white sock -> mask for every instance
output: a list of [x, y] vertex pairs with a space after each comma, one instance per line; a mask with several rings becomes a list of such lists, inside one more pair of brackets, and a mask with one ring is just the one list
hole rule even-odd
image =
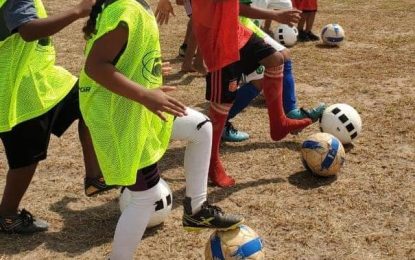
[[207, 196], [207, 188], [208, 174], [210, 159], [212, 140], [212, 126], [210, 122], [205, 121], [209, 118], [198, 111], [188, 108], [187, 109], [187, 116], [175, 118], [173, 129], [172, 138], [176, 140], [184, 140], [188, 141], [185, 152], [184, 167], [186, 178], [186, 196], [191, 198], [192, 215], [200, 210], [200, 209]]
[[155, 209], [155, 203], [158, 198], [159, 190], [161, 186], [160, 181], [158, 184], [149, 190], [136, 192], [134, 191], [130, 191], [131, 195], [131, 199], [129, 203], [122, 213], [118, 221], [114, 236], [114, 240], [112, 244], [112, 251], [110, 257], [111, 260], [130, 260], [134, 258], [134, 255], [143, 235], [150, 218]]

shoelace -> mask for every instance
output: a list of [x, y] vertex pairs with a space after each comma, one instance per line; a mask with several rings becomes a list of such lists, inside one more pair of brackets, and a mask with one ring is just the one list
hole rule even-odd
[[24, 209], [22, 209], [19, 215], [19, 217], [22, 221], [24, 226], [26, 226], [30, 225], [34, 222], [33, 215], [29, 212]]
[[220, 207], [208, 204], [206, 204], [201, 207], [204, 208], [208, 210], [208, 211], [214, 213], [212, 214], [216, 214], [223, 215], [223, 211]]

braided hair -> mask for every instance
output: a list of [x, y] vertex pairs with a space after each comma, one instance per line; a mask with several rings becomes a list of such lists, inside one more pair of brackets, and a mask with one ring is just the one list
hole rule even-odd
[[89, 39], [97, 32], [96, 27], [96, 23], [98, 15], [103, 11], [103, 6], [106, 2], [108, 0], [97, 0], [93, 7], [92, 8], [89, 18], [82, 30], [83, 30], [84, 34], [84, 38], [88, 40]]

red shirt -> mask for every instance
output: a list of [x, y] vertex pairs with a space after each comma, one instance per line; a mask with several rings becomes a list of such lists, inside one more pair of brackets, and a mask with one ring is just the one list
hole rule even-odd
[[247, 42], [252, 34], [252, 32], [240, 24], [238, 19], [239, 13], [239, 0], [192, 0], [192, 13], [193, 29], [201, 52], [209, 71], [213, 71], [218, 70], [226, 66], [239, 60], [239, 51]]

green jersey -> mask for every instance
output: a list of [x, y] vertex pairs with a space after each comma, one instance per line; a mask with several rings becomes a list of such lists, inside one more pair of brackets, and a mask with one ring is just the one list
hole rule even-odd
[[[67, 95], [74, 85], [76, 81], [75, 77], [61, 67], [55, 66], [55, 52], [50, 39], [43, 39], [38, 41], [28, 42], [24, 41], [18, 33], [8, 34], [4, 33], [6, 29], [2, 16], [0, 19], [0, 33], [5, 36], [0, 38], [0, 90], [0, 132], [6, 132], [11, 130], [15, 125], [39, 116], [47, 112], [63, 99]], [[47, 16], [44, 6], [40, 0], [34, 0], [34, 4], [39, 18], [43, 18]], [[6, 1], [0, 0], [0, 16], [3, 12], [2, 9]]]
[[[140, 104], [110, 91], [93, 80], [82, 70], [80, 78], [80, 106], [83, 117], [91, 133], [94, 146], [106, 183], [127, 186], [135, 183], [137, 171], [158, 161], [166, 151], [172, 130], [173, 117], [168, 115], [168, 122], [162, 121], [159, 117]], [[162, 84], [161, 57], [157, 22], [148, 4], [143, 0], [118, 0], [107, 5], [97, 19], [97, 32], [87, 43], [85, 51], [87, 56], [97, 39], [117, 28], [121, 23], [128, 27], [128, 41], [115, 66], [122, 74], [143, 87], [150, 89], [159, 88]]]

